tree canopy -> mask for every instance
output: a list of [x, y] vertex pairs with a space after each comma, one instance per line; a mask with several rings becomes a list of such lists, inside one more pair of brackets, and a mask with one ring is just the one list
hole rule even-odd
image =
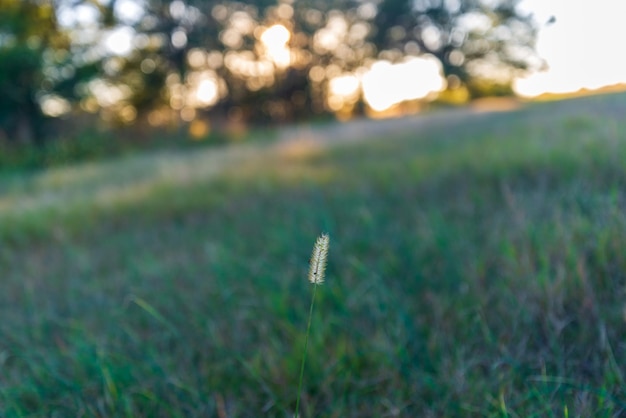
[[[442, 80], [437, 88], [464, 88], [474, 95], [483, 94], [484, 84], [509, 86], [514, 75], [539, 63], [534, 53], [535, 28], [530, 16], [520, 14], [515, 0], [264, 0], [252, 2], [188, 0], [0, 0], [0, 137], [13, 141], [41, 138], [44, 119], [69, 113], [94, 113], [113, 125], [146, 121], [154, 126], [180, 121], [190, 122], [200, 117], [218, 117], [261, 121], [306, 118], [312, 113], [331, 112], [350, 114], [361, 111], [364, 106], [380, 110], [394, 101], [375, 102], [365, 89], [390, 90], [385, 83], [405, 83], [395, 89], [410, 92], [395, 101], [426, 98], [426, 69]], [[403, 79], [383, 71], [402, 64]]]

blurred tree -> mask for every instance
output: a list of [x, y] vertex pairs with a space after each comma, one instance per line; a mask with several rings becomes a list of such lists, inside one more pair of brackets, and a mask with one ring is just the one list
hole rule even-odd
[[68, 45], [68, 40], [59, 30], [55, 17], [55, 9], [52, 3], [33, 0], [0, 0], [0, 138], [11, 141], [28, 142], [33, 141], [41, 144], [44, 116], [38, 103], [43, 91], [47, 89], [45, 72], [46, 62], [55, 60], [57, 51], [65, 51]]
[[518, 0], [392, 0], [372, 1], [338, 0], [333, 1], [303, 0], [293, 2], [266, 0], [254, 2], [184, 0], [144, 0], [141, 16], [131, 22], [121, 22], [114, 7], [120, 7], [122, 0], [109, 2], [110, 16], [118, 16], [118, 23], [131, 25], [143, 44], [123, 59], [125, 63], [113, 77], [121, 81], [123, 72], [143, 81], [132, 88], [133, 94], [129, 101], [138, 111], [144, 108], [149, 112], [154, 103], [166, 101], [176, 111], [191, 118], [198, 109], [209, 108], [215, 113], [227, 114], [234, 107], [245, 119], [278, 120], [305, 116], [312, 109], [338, 111], [348, 106], [353, 112], [359, 99], [358, 93], [340, 103], [328, 102], [329, 85], [333, 78], [360, 71], [379, 57], [397, 61], [407, 55], [431, 54], [440, 61], [451, 86], [464, 84], [473, 96], [511, 92], [510, 84], [515, 74], [533, 65], [537, 60], [534, 52], [535, 28], [530, 16], [519, 14], [517, 7]]
[[[442, 64], [445, 75], [466, 84], [474, 95], [483, 95], [490, 92], [507, 91], [512, 94], [510, 85], [515, 74], [530, 67], [542, 65], [534, 51], [536, 28], [531, 15], [522, 15], [517, 8], [519, 0], [383, 0], [374, 21], [376, 29], [373, 33], [372, 40], [380, 50], [396, 48], [405, 52], [413, 50], [434, 55]], [[492, 84], [493, 89], [485, 88]]]
[[464, 85], [474, 95], [510, 92], [510, 83], [515, 73], [533, 65], [535, 30], [530, 17], [519, 14], [516, 0], [260, 0], [253, 2], [199, 0], [0, 0], [0, 136], [19, 141], [40, 140], [44, 115], [58, 115], [72, 108], [100, 114], [104, 120], [124, 124], [146, 119], [153, 125], [192, 120], [202, 112], [238, 120], [282, 120], [310, 117], [311, 111], [353, 114], [360, 108], [359, 79], [376, 60], [402, 61], [406, 56], [434, 55], [440, 61], [449, 86]]
[[[101, 76], [111, 84], [121, 83], [130, 88], [130, 94], [116, 107], [131, 106], [140, 117], [146, 115], [155, 122], [169, 120], [173, 110], [184, 119], [191, 118], [199, 111], [210, 108], [213, 114], [234, 115], [247, 119], [265, 120], [291, 118], [304, 115], [311, 104], [308, 75], [312, 54], [306, 49], [310, 39], [323, 21], [320, 17], [315, 25], [308, 24], [300, 33], [305, 12], [315, 12], [321, 16], [333, 4], [341, 6], [338, 2], [300, 2], [298, 6], [304, 8], [297, 13], [291, 5], [270, 0], [257, 1], [253, 3], [194, 0], [146, 0], [137, 14], [130, 18], [124, 16], [124, 1], [116, 0], [101, 8], [101, 22], [110, 28], [131, 27], [134, 34], [134, 49], [129, 53], [122, 56], [111, 54], [103, 58], [105, 67], [115, 67]], [[287, 33], [284, 48], [277, 47], [279, 53], [286, 53], [287, 62], [280, 62], [273, 45], [268, 45], [261, 33], [272, 27], [279, 37], [281, 28]], [[300, 55], [296, 61], [289, 58], [290, 51]]]

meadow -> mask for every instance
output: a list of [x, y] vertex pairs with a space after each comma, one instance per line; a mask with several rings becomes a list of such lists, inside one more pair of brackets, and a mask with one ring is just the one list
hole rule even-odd
[[304, 379], [300, 417], [610, 417], [626, 415], [626, 127], [626, 94], [617, 94], [530, 105], [509, 113], [439, 114], [391, 134], [370, 133], [351, 141], [309, 140], [238, 144], [206, 149], [160, 152], [5, 176], [0, 179], [0, 417], [293, 417], [311, 286], [306, 279], [311, 247], [322, 231], [331, 235], [326, 282], [318, 289]]

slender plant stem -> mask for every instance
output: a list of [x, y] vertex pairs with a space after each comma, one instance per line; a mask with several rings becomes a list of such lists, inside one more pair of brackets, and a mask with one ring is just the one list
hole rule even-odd
[[318, 285], [314, 283], [313, 289], [307, 328], [305, 339], [303, 356], [301, 366], [299, 381], [297, 399], [295, 413], [295, 418], [299, 418], [299, 408], [300, 400], [303, 378], [305, 363], [306, 358], [307, 354], [308, 343], [311, 325], [315, 298], [316, 292]]

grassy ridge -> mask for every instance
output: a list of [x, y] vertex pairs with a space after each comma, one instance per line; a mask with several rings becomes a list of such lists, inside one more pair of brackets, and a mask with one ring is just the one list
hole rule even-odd
[[149, 156], [105, 165], [88, 165], [4, 181], [0, 205], [2, 290], [0, 297], [0, 416], [104, 416], [223, 417], [292, 416], [308, 304], [307, 261], [313, 240], [323, 230], [332, 236], [326, 284], [318, 292], [305, 375], [304, 416], [616, 416], [624, 412], [626, 360], [624, 301], [626, 230], [626, 127], [619, 121], [626, 110], [626, 96], [613, 95], [537, 105], [512, 113], [452, 119], [445, 125], [427, 125], [418, 134], [379, 139], [344, 147], [312, 147], [305, 144], [296, 153], [261, 147], [228, 151], [229, 160], [206, 153]]

